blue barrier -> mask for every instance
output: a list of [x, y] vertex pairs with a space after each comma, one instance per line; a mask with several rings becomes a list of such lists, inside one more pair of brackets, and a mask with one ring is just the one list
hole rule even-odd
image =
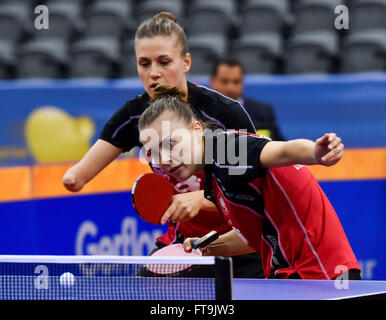
[[336, 211], [355, 254], [360, 263], [362, 270], [363, 279], [371, 279], [386, 280], [386, 235], [385, 231], [386, 223], [386, 216], [384, 210], [386, 206], [385, 189], [386, 191], [386, 180], [364, 180], [362, 181], [349, 181], [321, 182], [320, 185], [325, 192]]
[[166, 231], [166, 227], [151, 225], [138, 218], [132, 207], [129, 192], [81, 196], [45, 199], [16, 202], [0, 203], [0, 210], [2, 221], [0, 236], [0, 254], [39, 254], [80, 255], [84, 254], [101, 255], [147, 255], [155, 247], [155, 239]]

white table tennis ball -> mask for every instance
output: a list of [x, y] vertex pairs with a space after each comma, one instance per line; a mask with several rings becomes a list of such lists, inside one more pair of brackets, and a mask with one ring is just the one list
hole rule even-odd
[[66, 286], [70, 286], [74, 284], [75, 280], [75, 278], [73, 274], [69, 272], [68, 272], [61, 274], [59, 281], [60, 279], [60, 284]]

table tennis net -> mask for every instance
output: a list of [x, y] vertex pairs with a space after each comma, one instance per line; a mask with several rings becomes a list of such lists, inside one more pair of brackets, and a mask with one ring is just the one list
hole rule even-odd
[[[208, 257], [157, 257], [87, 256], [0, 256], [0, 300], [201, 300], [230, 299], [232, 275], [231, 268], [231, 259]], [[186, 269], [180, 272], [176, 272], [182, 264]]]

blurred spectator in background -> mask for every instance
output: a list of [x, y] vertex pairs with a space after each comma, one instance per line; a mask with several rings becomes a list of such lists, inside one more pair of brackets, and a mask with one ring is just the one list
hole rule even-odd
[[240, 102], [244, 107], [251, 117], [257, 132], [274, 140], [284, 140], [284, 139], [277, 124], [273, 108], [270, 104], [257, 101], [243, 95], [244, 84], [243, 79], [244, 69], [242, 65], [238, 60], [231, 58], [223, 58], [216, 61], [212, 68], [210, 80], [210, 87], [222, 94]]

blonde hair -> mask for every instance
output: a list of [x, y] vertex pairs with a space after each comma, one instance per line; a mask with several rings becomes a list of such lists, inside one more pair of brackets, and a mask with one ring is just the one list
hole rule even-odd
[[157, 36], [169, 36], [176, 35], [178, 42], [181, 46], [181, 53], [184, 57], [188, 52], [188, 44], [186, 35], [183, 29], [179, 24], [175, 15], [169, 12], [160, 12], [152, 17], [147, 19], [141, 23], [136, 32], [135, 40], [146, 38], [151, 38]]

